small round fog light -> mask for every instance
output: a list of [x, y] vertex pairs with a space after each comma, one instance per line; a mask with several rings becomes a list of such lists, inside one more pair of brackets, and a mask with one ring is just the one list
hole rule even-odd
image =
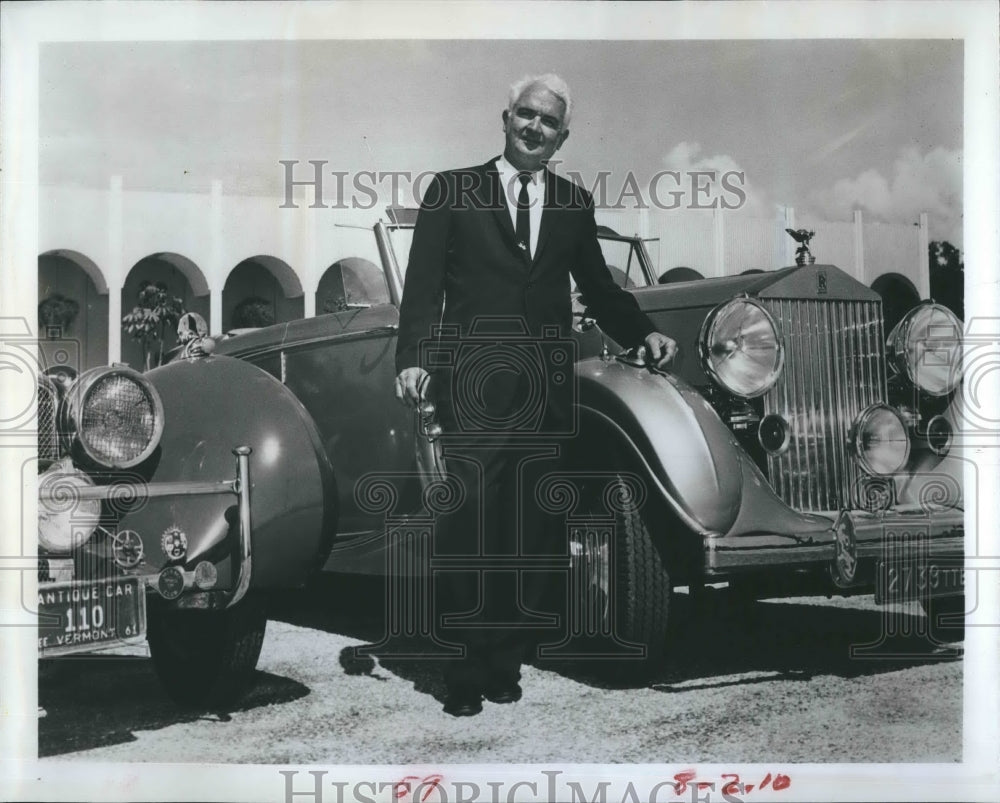
[[212, 588], [216, 585], [218, 578], [217, 570], [214, 564], [208, 561], [202, 561], [197, 564], [194, 571], [194, 582], [197, 587], [203, 589], [208, 589]]
[[184, 590], [184, 577], [182, 571], [176, 567], [167, 567], [159, 575], [157, 584], [159, 592], [165, 599], [172, 600], [178, 598]]
[[953, 437], [953, 429], [949, 421], [941, 415], [936, 415], [928, 422], [927, 427], [926, 438], [928, 445], [932, 452], [940, 456], [945, 456], [950, 449]]
[[910, 444], [906, 425], [901, 416], [897, 411], [885, 404], [874, 404], [862, 411], [854, 424], [852, 441], [855, 453], [864, 470], [873, 475], [887, 475], [898, 471], [906, 462], [909, 456]]
[[786, 451], [790, 442], [790, 425], [782, 416], [773, 413], [765, 416], [760, 422], [758, 430], [758, 439], [762, 447], [771, 455], [780, 455]]

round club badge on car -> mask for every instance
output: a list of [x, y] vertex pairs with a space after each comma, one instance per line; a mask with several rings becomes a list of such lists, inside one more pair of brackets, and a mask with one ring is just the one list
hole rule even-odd
[[169, 600], [176, 599], [183, 593], [185, 582], [183, 573], [176, 567], [171, 566], [164, 569], [157, 578], [157, 587], [162, 597]]
[[161, 546], [164, 553], [170, 560], [179, 560], [185, 558], [187, 551], [187, 538], [185, 533], [177, 526], [171, 526], [161, 535]]
[[115, 563], [119, 566], [126, 569], [133, 568], [141, 562], [144, 556], [144, 546], [141, 538], [135, 530], [122, 530], [112, 535], [112, 553]]

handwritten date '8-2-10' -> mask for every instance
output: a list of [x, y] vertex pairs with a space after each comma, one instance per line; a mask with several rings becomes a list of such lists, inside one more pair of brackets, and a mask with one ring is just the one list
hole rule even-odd
[[[774, 791], [781, 791], [790, 788], [791, 778], [787, 774], [767, 772], [759, 781], [748, 783], [742, 781], [739, 773], [722, 773], [719, 780], [699, 779], [695, 769], [687, 769], [675, 774], [671, 780], [657, 785], [657, 792], [660, 787], [672, 788], [674, 798], [683, 798], [690, 796], [691, 801], [708, 801], [710, 792], [717, 789], [726, 803], [739, 803], [755, 791], [770, 789]], [[436, 773], [425, 776], [408, 775], [393, 785], [393, 798], [411, 803], [426, 803], [430, 800], [446, 800], [444, 776]]]

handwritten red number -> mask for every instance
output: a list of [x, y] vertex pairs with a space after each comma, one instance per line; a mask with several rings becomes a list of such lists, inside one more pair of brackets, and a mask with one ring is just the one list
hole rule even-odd
[[775, 777], [773, 783], [773, 789], [777, 791], [790, 787], [790, 780], [789, 776], [778, 773]]
[[686, 770], [679, 773], [675, 774], [674, 779], [676, 781], [675, 788], [676, 795], [682, 795], [687, 789], [687, 784], [696, 777], [696, 772], [693, 770]]
[[771, 781], [773, 776], [769, 772], [765, 777], [760, 784], [761, 789], [765, 788]]
[[741, 794], [740, 785], [740, 776], [737, 774], [727, 774], [723, 773], [721, 777], [724, 779], [729, 778], [733, 779], [724, 785], [721, 791], [723, 795], [735, 796]]

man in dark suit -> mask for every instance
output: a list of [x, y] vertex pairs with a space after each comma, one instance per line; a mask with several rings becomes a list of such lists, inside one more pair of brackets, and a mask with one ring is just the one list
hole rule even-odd
[[[676, 342], [657, 331], [632, 298], [612, 281], [597, 238], [592, 197], [584, 190], [545, 167], [568, 137], [572, 102], [566, 83], [553, 74], [522, 79], [511, 87], [507, 109], [502, 112], [505, 152], [486, 164], [437, 174], [425, 194], [414, 231], [400, 313], [395, 394], [402, 403], [417, 404], [432, 391], [445, 434], [447, 471], [466, 488], [463, 509], [440, 523], [435, 538], [435, 555], [567, 554], [556, 532], [546, 532], [534, 510], [531, 489], [524, 489], [525, 452], [515, 446], [524, 433], [538, 438], [571, 431], [573, 397], [550, 384], [553, 373], [543, 365], [524, 367], [524, 354], [548, 354], [545, 344], [571, 335], [571, 274], [600, 326], [621, 345], [645, 345], [650, 361], [665, 365], [676, 353]], [[520, 699], [519, 673], [529, 612], [544, 596], [543, 582], [531, 571], [485, 571], [471, 559], [466, 571], [447, 571], [437, 575], [442, 611], [466, 626], [440, 635], [441, 641], [460, 641], [465, 656], [448, 667], [445, 711], [457, 716], [478, 714], [482, 698], [504, 704]], [[476, 359], [463, 361], [459, 352], [472, 338], [483, 344]], [[449, 352], [459, 357], [427, 364], [427, 353]], [[436, 336], [439, 350], [422, 348]], [[513, 338], [514, 347], [504, 349], [503, 338]], [[540, 348], [521, 348], [530, 341]]]

